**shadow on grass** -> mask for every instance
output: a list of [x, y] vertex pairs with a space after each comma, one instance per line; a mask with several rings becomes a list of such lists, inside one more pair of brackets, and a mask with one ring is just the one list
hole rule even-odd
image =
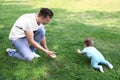
[[[100, 42], [100, 44], [96, 44], [97, 47], [107, 53], [111, 53], [111, 51], [111, 49], [106, 47], [106, 46], [115, 47], [117, 47], [116, 48], [112, 50], [112, 52], [116, 53], [115, 57], [116, 55], [118, 55], [120, 45], [119, 44], [119, 40], [120, 34], [118, 24], [116, 27], [115, 25], [120, 23], [119, 22], [120, 16], [119, 17], [120, 12], [107, 12], [89, 11], [76, 13], [72, 12], [68, 12], [67, 10], [63, 9], [52, 8], [52, 11], [53, 9], [55, 15], [53, 19], [50, 23], [50, 24], [46, 25], [46, 34], [48, 46], [51, 50], [55, 51], [58, 56], [55, 60], [50, 58], [45, 54], [41, 52], [37, 51], [36, 52], [41, 55], [41, 58], [37, 59], [32, 60], [34, 61], [28, 62], [19, 60], [14, 58], [8, 57], [5, 51], [6, 48], [11, 46], [8, 39], [8, 35], [13, 24], [17, 18], [21, 15], [25, 13], [38, 12], [39, 9], [32, 9], [32, 7], [27, 5], [19, 4], [15, 5], [11, 4], [17, 2], [6, 2], [10, 4], [0, 6], [0, 11], [1, 9], [2, 13], [0, 13], [0, 19], [1, 23], [0, 24], [0, 47], [1, 45], [0, 52], [1, 56], [0, 57], [1, 62], [0, 63], [0, 70], [1, 68], [0, 75], [0, 79], [3, 80], [25, 80], [23, 79], [32, 80], [69, 80], [74, 79], [72, 80], [82, 79], [86, 79], [86, 77], [90, 79], [98, 79], [102, 78], [104, 80], [108, 79], [110, 80], [109, 76], [112, 76], [112, 73], [107, 72], [107, 73], [103, 74], [105, 75], [99, 74], [99, 76], [95, 76], [97, 71], [92, 71], [92, 69], [89, 63], [89, 60], [84, 56], [79, 55], [76, 53], [76, 49], [79, 48], [83, 48], [83, 40], [87, 37], [92, 37], [97, 41], [95, 42]], [[119, 69], [119, 64], [116, 69], [112, 71], [114, 74], [112, 78], [114, 80], [119, 78], [118, 72], [115, 71]], [[115, 65], [120, 63], [116, 60], [119, 60], [119, 56], [114, 58], [114, 54], [110, 54], [112, 59], [114, 59], [110, 61], [116, 64]], [[115, 23], [114, 24], [110, 21], [107, 22], [105, 19], [115, 21]], [[109, 24], [113, 25], [110, 28]], [[89, 76], [87, 75], [91, 76], [93, 77], [87, 77]], [[105, 21], [105, 23], [103, 22], [101, 21]], [[103, 76], [106, 75], [106, 77]], [[96, 23], [98, 24], [93, 24]]]

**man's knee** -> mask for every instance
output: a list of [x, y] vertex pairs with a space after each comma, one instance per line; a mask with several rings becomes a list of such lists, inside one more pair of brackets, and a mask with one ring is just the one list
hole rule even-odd
[[27, 61], [32, 61], [34, 57], [35, 56], [24, 56], [24, 59]]
[[45, 36], [45, 30], [46, 29], [42, 28], [37, 30], [37, 35], [38, 33], [41, 37]]

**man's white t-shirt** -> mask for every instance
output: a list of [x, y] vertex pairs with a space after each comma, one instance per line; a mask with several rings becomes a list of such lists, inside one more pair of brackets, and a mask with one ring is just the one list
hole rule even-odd
[[29, 14], [25, 14], [19, 17], [15, 23], [14, 24], [10, 32], [9, 37], [10, 40], [15, 40], [20, 38], [25, 37], [24, 29], [26, 31], [34, 31], [40, 28], [40, 27], [44, 27], [44, 25], [42, 24], [38, 25], [35, 18], [35, 14], [33, 13]]

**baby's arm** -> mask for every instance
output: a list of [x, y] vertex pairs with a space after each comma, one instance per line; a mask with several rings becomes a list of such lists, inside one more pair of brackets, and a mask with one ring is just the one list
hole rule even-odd
[[81, 54], [83, 53], [79, 50], [81, 49], [77, 49], [77, 53]]

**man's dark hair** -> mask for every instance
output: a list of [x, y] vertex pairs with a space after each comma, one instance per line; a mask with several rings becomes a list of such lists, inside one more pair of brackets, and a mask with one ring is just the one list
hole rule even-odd
[[52, 10], [51, 10], [47, 8], [41, 8], [38, 15], [41, 16], [43, 16], [45, 19], [48, 15], [51, 19], [52, 18], [54, 14], [53, 14]]
[[94, 42], [92, 38], [88, 38], [84, 40], [84, 44], [87, 46], [94, 46]]

